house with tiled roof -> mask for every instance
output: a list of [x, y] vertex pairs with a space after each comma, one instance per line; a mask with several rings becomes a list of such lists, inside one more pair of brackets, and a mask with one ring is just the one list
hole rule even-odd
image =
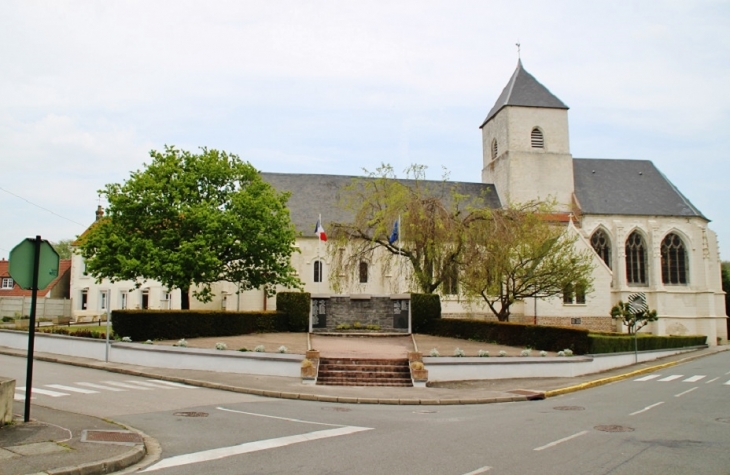
[[[710, 345], [727, 339], [727, 318], [720, 276], [720, 259], [716, 234], [708, 227], [709, 221], [649, 160], [574, 158], [570, 152], [568, 106], [523, 68], [521, 61], [481, 125], [483, 151], [480, 182], [460, 183], [448, 182], [466, 196], [486, 197], [486, 205], [493, 208], [537, 200], [551, 200], [559, 206], [553, 222], [578, 237], [575, 245], [592, 253], [594, 262], [593, 287], [588, 293], [569, 292], [558, 298], [524, 300], [513, 305], [511, 321], [569, 326], [601, 330], [620, 330], [608, 315], [613, 304], [638, 297], [658, 313], [660, 319], [643, 329], [658, 334], [705, 334]], [[332, 294], [329, 258], [326, 246], [313, 231], [320, 216], [325, 231], [332, 222], [347, 222], [351, 216], [339, 206], [342, 191], [355, 177], [337, 175], [272, 173], [262, 172], [262, 178], [278, 190], [292, 193], [288, 203], [292, 221], [302, 236], [296, 241], [300, 252], [294, 254], [291, 261], [307, 291], [316, 294]], [[99, 311], [99, 301], [118, 309], [132, 301], [144, 306], [146, 289], [149, 308], [179, 307], [179, 297], [151, 282], [132, 290], [129, 282], [116, 287], [82, 276], [83, 263], [75, 255], [71, 294], [76, 301], [74, 313]], [[228, 310], [272, 309], [275, 301], [266, 297], [263, 290], [238, 293], [234, 284], [220, 283], [214, 290], [216, 297], [210, 304], [191, 303], [192, 308], [224, 308]], [[385, 294], [408, 290], [403, 276], [380, 272], [376, 263], [363, 262], [350, 293]], [[477, 304], [468, 304], [456, 295], [442, 295], [443, 314], [492, 319], [490, 312]], [[479, 172], [475, 161], [475, 177]]]
[[[59, 263], [59, 274], [46, 288], [38, 291], [37, 296], [39, 303], [37, 308], [39, 316], [43, 316], [47, 313], [49, 317], [70, 316], [70, 287], [71, 259], [61, 259]], [[18, 315], [28, 315], [32, 291], [21, 289], [9, 274], [9, 260], [0, 259], [0, 317], [12, 317]]]

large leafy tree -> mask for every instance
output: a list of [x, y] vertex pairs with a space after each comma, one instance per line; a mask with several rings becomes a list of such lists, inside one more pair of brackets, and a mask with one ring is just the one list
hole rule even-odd
[[197, 154], [167, 146], [163, 152], [150, 151], [152, 160], [144, 169], [133, 172], [128, 180], [121, 184], [108, 184], [100, 191], [108, 202], [106, 216], [95, 222], [79, 240], [79, 251], [86, 261], [86, 271], [98, 279], [107, 278], [113, 281], [134, 280], [138, 286], [146, 279], [157, 280], [170, 289], [181, 289], [183, 310], [189, 308], [191, 290], [194, 297], [205, 302], [212, 298], [211, 284], [220, 280], [239, 284], [241, 291], [264, 287], [270, 294], [276, 285], [287, 287], [302, 287], [290, 263], [296, 236], [286, 205], [289, 194], [279, 193], [261, 179], [258, 171], [235, 155], [203, 148]]
[[499, 321], [509, 321], [512, 306], [516, 301], [528, 298], [547, 298], [559, 295], [569, 288], [580, 288], [588, 293], [592, 284], [592, 257], [589, 250], [581, 251], [574, 246], [578, 235], [568, 232], [565, 226], [555, 224], [550, 206], [538, 202], [493, 211], [489, 220], [480, 220], [469, 227], [463, 253], [463, 264], [460, 268], [459, 282], [462, 294], [468, 299], [485, 302]]
[[[410, 278], [410, 287], [424, 293], [434, 293], [450, 277], [454, 276], [460, 262], [466, 228], [474, 221], [489, 213], [480, 197], [460, 195], [455, 185], [446, 181], [426, 181], [424, 166], [414, 165], [406, 169], [406, 179], [398, 180], [391, 165], [382, 164], [375, 172], [368, 172], [365, 177], [354, 179], [352, 184], [343, 191], [341, 206], [353, 215], [352, 222], [334, 223], [329, 248], [333, 264], [330, 269], [334, 289], [340, 291], [352, 283], [360, 262], [378, 262], [383, 274], [400, 274], [398, 267], [405, 263], [403, 277]], [[395, 221], [399, 221], [398, 240], [392, 240]]]
[[70, 259], [72, 254], [72, 248], [74, 240], [70, 239], [61, 240], [56, 242], [51, 243], [53, 247], [56, 251], [61, 259]]

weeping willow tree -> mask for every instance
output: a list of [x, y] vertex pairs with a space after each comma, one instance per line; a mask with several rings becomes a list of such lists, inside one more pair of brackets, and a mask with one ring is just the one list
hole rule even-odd
[[[413, 165], [407, 169], [405, 179], [398, 179], [390, 165], [383, 164], [373, 172], [367, 172], [365, 177], [357, 178], [343, 191], [340, 206], [352, 215], [352, 222], [331, 223], [332, 237], [328, 242], [331, 281], [336, 291], [342, 291], [355, 283], [361, 262], [378, 263], [383, 277], [388, 275], [407, 280], [409, 289], [424, 293], [434, 293], [448, 280], [455, 277], [461, 262], [466, 230], [472, 222], [484, 219], [491, 212], [484, 204], [483, 197], [460, 194], [458, 184], [448, 182], [444, 176], [442, 181], [426, 181], [424, 165]], [[398, 225], [397, 237], [393, 234], [396, 221]]]
[[541, 203], [530, 203], [525, 205], [515, 206], [494, 211], [488, 220], [482, 220], [469, 227], [464, 243], [463, 260], [467, 264], [460, 267], [459, 281], [463, 295], [468, 299], [484, 301], [499, 321], [509, 321], [512, 303], [527, 298], [549, 298], [562, 294], [566, 289], [579, 288], [587, 293], [591, 290], [593, 265], [591, 251], [576, 249], [578, 234], [554, 222], [551, 205]]

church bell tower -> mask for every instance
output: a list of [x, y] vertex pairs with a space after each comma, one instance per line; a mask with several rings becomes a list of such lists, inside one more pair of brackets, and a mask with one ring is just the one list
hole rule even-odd
[[569, 211], [572, 207], [574, 188], [572, 154], [570, 154], [567, 106], [524, 69], [520, 60], [515, 71], [481, 126], [483, 145], [483, 159], [482, 182], [494, 184], [503, 204], [556, 200], [558, 211]]

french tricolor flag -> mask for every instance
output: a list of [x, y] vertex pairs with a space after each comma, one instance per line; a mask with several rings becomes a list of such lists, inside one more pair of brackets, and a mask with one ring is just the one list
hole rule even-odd
[[327, 236], [325, 231], [321, 223], [321, 216], [320, 216], [316, 224], [314, 232], [318, 236], [321, 241], [327, 241]]

